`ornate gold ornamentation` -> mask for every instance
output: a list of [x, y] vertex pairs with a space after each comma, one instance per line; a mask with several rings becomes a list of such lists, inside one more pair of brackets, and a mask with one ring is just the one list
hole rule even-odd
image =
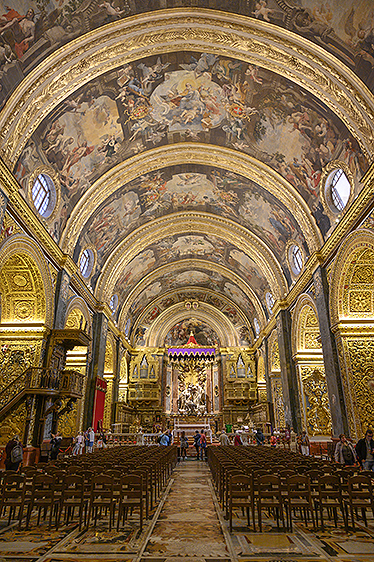
[[326, 379], [323, 365], [317, 366], [309, 365], [307, 366], [301, 366], [301, 373], [302, 387], [305, 400], [307, 430], [310, 435], [330, 435], [331, 431], [331, 417]]
[[[133, 232], [123, 241], [117, 247], [112, 253], [101, 271], [96, 291], [97, 298], [103, 301], [108, 300], [108, 295], [113, 295], [115, 284], [119, 279], [124, 269], [137, 254], [149, 245], [170, 236], [191, 231], [204, 234], [208, 231], [212, 235], [238, 246], [246, 253], [254, 259], [264, 275], [268, 280], [271, 289], [275, 297], [283, 296], [287, 291], [287, 284], [282, 270], [277, 259], [261, 239], [233, 221], [225, 218], [196, 211], [174, 213], [170, 216], [154, 220], [140, 227]], [[219, 266], [222, 272], [228, 269]]]
[[316, 350], [321, 349], [321, 344], [319, 339], [320, 333], [317, 313], [314, 301], [308, 294], [305, 293], [300, 295], [293, 311], [292, 320], [292, 334], [291, 332], [292, 347], [294, 355], [305, 350]]
[[[58, 429], [63, 437], [75, 437], [77, 430], [77, 404], [74, 404], [73, 409], [65, 413], [59, 418], [58, 423]], [[69, 400], [69, 398], [62, 401], [62, 408], [64, 408]]]
[[267, 165], [250, 156], [228, 148], [198, 143], [183, 143], [183, 145], [173, 144], [148, 150], [146, 153], [133, 156], [110, 170], [105, 174], [86, 191], [71, 213], [61, 237], [61, 246], [67, 253], [72, 254], [84, 226], [94, 210], [123, 185], [142, 175], [159, 170], [161, 160], [164, 167], [179, 165], [184, 162], [205, 165], [208, 161], [210, 165], [234, 172], [257, 183], [283, 203], [292, 213], [299, 224], [311, 251], [317, 250], [323, 244], [323, 240], [307, 205], [297, 190], [278, 173]]
[[271, 380], [272, 395], [273, 399], [273, 403], [275, 422], [275, 426], [278, 428], [284, 428], [286, 424], [285, 417], [285, 410], [283, 394], [281, 379], [276, 377], [272, 377]]
[[[192, 313], [195, 319], [208, 324], [217, 334], [220, 340], [221, 347], [226, 347], [230, 346], [235, 347], [239, 346], [238, 334], [235, 328], [228, 318], [219, 310], [210, 304], [204, 303], [200, 303], [200, 307]], [[167, 334], [174, 325], [179, 322], [186, 319], [186, 311], [182, 302], [171, 306], [160, 314], [155, 320], [146, 335], [146, 345], [157, 348], [162, 348], [164, 345], [164, 341]], [[138, 322], [134, 328], [139, 325]]]
[[[218, 264], [201, 259], [189, 259], [187, 260], [179, 260], [177, 264], [175, 262], [160, 267], [155, 271], [143, 277], [130, 293], [122, 307], [118, 321], [119, 326], [123, 330], [131, 307], [134, 302], [146, 287], [164, 275], [175, 270], [176, 266], [183, 268], [187, 265], [192, 269], [197, 268], [205, 270], [211, 274], [212, 272], [220, 274], [226, 277], [230, 280], [246, 294], [251, 301], [255, 309], [257, 317], [261, 323], [266, 324], [266, 318], [260, 301], [253, 289], [240, 277], [229, 269]], [[137, 321], [137, 325], [141, 324], [149, 311], [157, 301], [153, 301], [145, 310]], [[228, 298], [220, 294], [220, 299], [224, 300], [238, 310], [238, 307]], [[197, 288], [188, 288], [184, 287], [183, 289], [177, 289], [169, 294], [179, 293], [183, 290], [193, 290]], [[241, 311], [240, 315], [243, 319], [243, 324], [248, 324], [248, 328], [252, 333], [252, 329]], [[204, 288], [204, 294], [216, 295], [217, 294]], [[164, 298], [166, 294], [163, 294], [160, 299]], [[156, 346], [156, 343], [152, 343], [151, 346]], [[237, 345], [233, 343], [229, 345]]]
[[1, 422], [0, 445], [6, 445], [9, 440], [15, 435], [19, 435], [19, 436], [22, 441], [24, 435], [26, 419], [27, 412], [26, 411], [26, 403], [24, 400], [16, 409], [11, 411]]
[[1, 133], [3, 156], [6, 163], [15, 162], [25, 144], [38, 125], [60, 102], [86, 83], [105, 72], [142, 57], [181, 50], [207, 51], [226, 57], [231, 57], [264, 67], [280, 74], [302, 86], [316, 96], [341, 118], [367, 154], [373, 154], [373, 131], [371, 123], [374, 119], [374, 113], [366, 95], [362, 94], [362, 83], [350, 70], [318, 46], [296, 34], [254, 19], [230, 14], [230, 24], [225, 13], [189, 8], [170, 11], [159, 11], [133, 18], [126, 18], [111, 24], [109, 34], [107, 25], [72, 41], [51, 55], [27, 76], [11, 96], [2, 112]]
[[106, 379], [107, 385], [107, 391], [105, 397], [104, 411], [103, 418], [103, 428], [110, 428], [111, 426], [112, 405], [113, 399], [113, 379]]
[[4, 264], [0, 271], [0, 291], [2, 295], [2, 301], [1, 322], [19, 322], [17, 323], [28, 321], [45, 323], [50, 326], [53, 321], [54, 295], [51, 277], [45, 259], [36, 243], [32, 239], [20, 234], [15, 234], [5, 241], [0, 251], [0, 263]]
[[368, 313], [372, 312], [372, 301], [373, 291], [366, 291], [350, 290], [348, 294], [349, 296], [349, 312], [354, 313], [359, 313], [363, 312]]

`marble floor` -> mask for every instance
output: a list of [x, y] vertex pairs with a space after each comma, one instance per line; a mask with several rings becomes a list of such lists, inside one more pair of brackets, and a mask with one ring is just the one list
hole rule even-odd
[[75, 525], [62, 526], [57, 532], [53, 527], [49, 532], [45, 524], [36, 527], [36, 520], [29, 530], [18, 530], [16, 524], [7, 527], [5, 521], [0, 522], [0, 562], [171, 562], [328, 562], [374, 562], [374, 520], [369, 518], [369, 528], [360, 525], [347, 533], [342, 527], [335, 528], [332, 522], [328, 522], [324, 531], [313, 532], [297, 520], [291, 533], [277, 529], [274, 521], [265, 517], [263, 533], [254, 532], [252, 528], [248, 528], [241, 512], [235, 513], [233, 521], [233, 532], [229, 534], [228, 525], [217, 501], [207, 464], [201, 461], [187, 460], [177, 466], [159, 504], [145, 524], [140, 534], [138, 516], [134, 513], [120, 530], [108, 531], [108, 522], [104, 520], [95, 528], [80, 531]]

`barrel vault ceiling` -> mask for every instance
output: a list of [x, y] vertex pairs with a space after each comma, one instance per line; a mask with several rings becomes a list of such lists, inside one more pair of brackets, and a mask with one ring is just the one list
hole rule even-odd
[[[1, 156], [19, 183], [19, 192], [57, 244], [79, 265], [81, 253], [88, 248], [94, 263], [90, 275], [84, 281], [98, 300], [113, 304], [113, 319], [134, 345], [146, 345], [156, 340], [152, 326], [162, 329], [167, 342], [183, 341], [192, 326], [202, 341], [250, 346], [272, 316], [272, 302], [283, 299], [297, 279], [289, 259], [294, 246], [300, 249], [304, 267], [332, 233], [342, 215], [329, 209], [324, 190], [324, 179], [333, 162], [338, 162], [353, 184], [349, 205], [361, 190], [360, 180], [368, 168], [373, 151], [374, 7], [371, 0], [257, 0], [204, 1], [130, 0], [55, 0], [43, 1], [15, 0], [10, 4], [2, 2], [0, 60], [2, 78], [0, 126]], [[56, 186], [55, 207], [49, 217], [40, 217], [33, 206], [31, 188], [38, 173], [49, 174]], [[228, 343], [221, 340], [228, 324], [233, 335]]]

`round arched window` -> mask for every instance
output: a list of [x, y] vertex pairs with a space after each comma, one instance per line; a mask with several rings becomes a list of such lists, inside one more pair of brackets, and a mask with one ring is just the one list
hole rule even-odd
[[296, 275], [299, 275], [302, 270], [303, 266], [303, 255], [300, 249], [297, 245], [292, 245], [289, 249], [289, 261], [291, 268], [292, 272]]
[[343, 170], [340, 168], [333, 171], [328, 177], [326, 183], [326, 195], [331, 205], [333, 211], [337, 212], [341, 212], [346, 206], [350, 196], [351, 192], [351, 185], [347, 176]]
[[48, 218], [51, 214], [55, 206], [56, 200], [56, 192], [53, 180], [46, 174], [42, 173], [37, 176], [34, 182], [31, 191], [32, 199], [35, 207], [39, 214], [44, 218]]
[[110, 300], [109, 306], [113, 313], [116, 311], [118, 304], [118, 296], [117, 294], [113, 294]]
[[267, 306], [270, 313], [272, 313], [273, 308], [274, 304], [274, 298], [272, 294], [270, 293], [266, 293], [265, 297]]
[[92, 270], [94, 262], [94, 255], [91, 249], [85, 249], [81, 254], [79, 264], [80, 271], [83, 277], [88, 278]]
[[260, 327], [259, 322], [257, 318], [254, 318], [254, 325], [256, 336], [258, 336], [260, 332]]

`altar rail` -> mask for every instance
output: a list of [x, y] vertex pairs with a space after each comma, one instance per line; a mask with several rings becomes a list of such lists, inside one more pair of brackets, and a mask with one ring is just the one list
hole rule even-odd
[[153, 445], [158, 445], [157, 441], [161, 433], [109, 433], [107, 436], [107, 447], [119, 446], [138, 445], [144, 446]]

